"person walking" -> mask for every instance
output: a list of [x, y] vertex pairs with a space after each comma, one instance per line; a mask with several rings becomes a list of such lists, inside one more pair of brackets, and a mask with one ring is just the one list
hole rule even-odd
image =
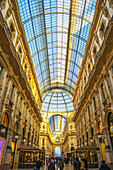
[[60, 170], [63, 170], [64, 166], [64, 162], [61, 157], [58, 164], [58, 168], [59, 166]]
[[88, 166], [87, 159], [85, 158], [83, 158], [84, 164], [85, 164], [84, 169], [87, 170]]
[[100, 168], [98, 169], [101, 170], [111, 170], [111, 169], [105, 162], [105, 160], [102, 160], [101, 163], [102, 163]]
[[82, 158], [81, 161], [81, 165], [80, 169], [83, 170], [84, 170], [85, 166], [85, 164]]
[[42, 163], [38, 157], [36, 164], [36, 166], [37, 170], [40, 170], [40, 168], [42, 164]]
[[55, 170], [55, 166], [54, 161], [52, 158], [51, 161], [48, 167], [48, 170]]
[[75, 163], [74, 161], [74, 170], [80, 170], [81, 164], [81, 163], [78, 158], [77, 156]]

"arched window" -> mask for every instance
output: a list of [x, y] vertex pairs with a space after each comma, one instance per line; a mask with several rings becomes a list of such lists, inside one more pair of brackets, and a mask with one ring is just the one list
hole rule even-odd
[[3, 126], [8, 127], [9, 123], [9, 119], [7, 113], [4, 113], [2, 119], [1, 123]]
[[13, 35], [13, 34], [15, 31], [13, 23], [11, 23], [10, 26], [10, 31], [12, 37]]
[[24, 140], [25, 132], [25, 128], [23, 128], [23, 138]]
[[90, 75], [91, 69], [90, 63], [89, 62], [88, 67], [88, 72]]
[[86, 132], [87, 144], [88, 146], [88, 132]]

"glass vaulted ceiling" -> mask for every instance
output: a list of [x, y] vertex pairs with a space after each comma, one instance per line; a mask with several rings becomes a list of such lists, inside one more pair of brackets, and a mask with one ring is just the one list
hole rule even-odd
[[62, 135], [64, 132], [66, 126], [67, 120], [66, 118], [60, 115], [55, 115], [49, 118], [49, 123], [51, 131], [53, 135]]
[[96, 0], [18, 0], [20, 14], [24, 27], [28, 44], [30, 49], [30, 53], [33, 61], [35, 70], [41, 93], [47, 92], [49, 90], [56, 88], [65, 89], [73, 94], [76, 84], [81, 65], [82, 60], [84, 55], [85, 47], [88, 40], [89, 32], [94, 13], [95, 10]]
[[48, 92], [43, 96], [42, 100], [43, 98], [42, 109], [42, 113], [43, 117], [49, 116], [47, 117], [49, 117], [54, 114], [61, 114], [65, 116], [66, 117], [70, 115], [73, 111], [74, 110], [72, 100], [72, 95], [66, 91], [62, 90], [56, 91], [58, 90], [53, 90]]

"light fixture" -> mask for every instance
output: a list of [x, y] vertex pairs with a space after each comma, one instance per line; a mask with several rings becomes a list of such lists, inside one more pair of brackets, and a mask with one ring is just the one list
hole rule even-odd
[[85, 142], [85, 145], [87, 145], [87, 142]]
[[15, 135], [15, 139], [18, 139], [18, 135]]
[[23, 142], [26, 142], [26, 139], [24, 139]]
[[101, 137], [100, 132], [98, 135], [99, 140]]
[[31, 142], [28, 143], [31, 144]]
[[6, 129], [1, 129], [1, 133], [5, 133], [6, 131]]
[[91, 142], [93, 142], [93, 139], [91, 139]]

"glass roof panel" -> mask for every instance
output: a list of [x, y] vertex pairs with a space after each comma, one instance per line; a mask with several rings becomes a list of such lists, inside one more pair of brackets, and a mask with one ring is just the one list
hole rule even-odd
[[[73, 94], [76, 83], [80, 69], [82, 60], [84, 55], [85, 47], [88, 40], [89, 32], [94, 13], [95, 10], [96, 0], [76, 0], [78, 1], [72, 0], [18, 0], [20, 14], [24, 27], [31, 55], [39, 84], [42, 94], [49, 88], [54, 87], [62, 87], [66, 90], [70, 91]], [[48, 85], [46, 86], [44, 85], [48, 78]]]
[[42, 107], [41, 111], [42, 109], [42, 113], [44, 113], [45, 117], [47, 117], [45, 116], [50, 117], [52, 112], [53, 115], [53, 113], [55, 114], [59, 113], [60, 114], [66, 114], [67, 117], [69, 113], [69, 112], [73, 112], [74, 109], [72, 101], [72, 95], [66, 91], [62, 90], [55, 89], [53, 90], [48, 92], [44, 94], [42, 99], [43, 99]]
[[53, 135], [59, 135], [63, 134], [66, 126], [67, 120], [64, 116], [58, 115], [53, 115], [55, 116], [51, 116], [49, 119], [49, 123], [51, 131]]

